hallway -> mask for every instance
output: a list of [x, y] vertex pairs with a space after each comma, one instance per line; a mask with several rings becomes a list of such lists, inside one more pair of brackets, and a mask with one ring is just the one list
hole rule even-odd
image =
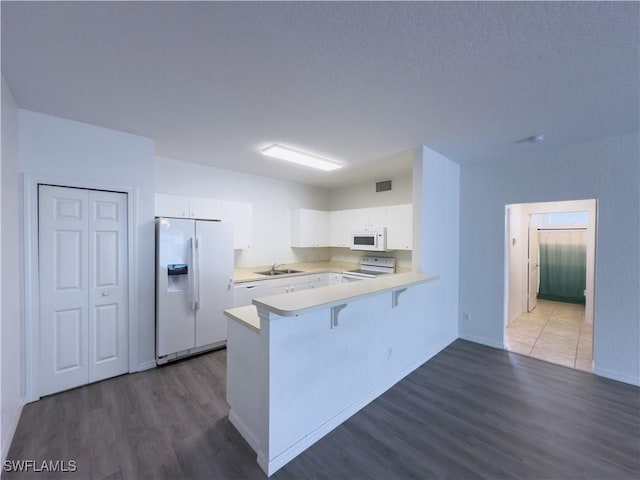
[[505, 330], [505, 344], [507, 350], [557, 364], [589, 372], [592, 372], [593, 325], [585, 323], [585, 305], [572, 304], [538, 299], [537, 306], [532, 312], [519, 314]]

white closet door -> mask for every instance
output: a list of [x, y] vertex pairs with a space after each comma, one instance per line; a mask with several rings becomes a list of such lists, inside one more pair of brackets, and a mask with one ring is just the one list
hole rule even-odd
[[89, 191], [89, 198], [89, 293], [89, 330], [89, 383], [128, 372], [128, 296], [127, 271], [127, 194], [98, 191]]
[[88, 323], [88, 191], [84, 190], [45, 186], [39, 186], [39, 240], [40, 314], [40, 395], [45, 395], [87, 383], [88, 373], [87, 327]]
[[39, 224], [40, 358], [39, 395], [46, 395], [128, 372], [127, 206], [127, 194], [48, 186], [39, 186]]

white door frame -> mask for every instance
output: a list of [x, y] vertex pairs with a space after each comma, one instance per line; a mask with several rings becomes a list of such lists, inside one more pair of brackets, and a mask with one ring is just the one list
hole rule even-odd
[[128, 326], [129, 334], [129, 372], [137, 371], [138, 361], [138, 328], [139, 322], [137, 312], [138, 299], [136, 279], [137, 237], [137, 215], [138, 189], [113, 185], [82, 181], [42, 174], [23, 174], [22, 184], [23, 192], [23, 225], [24, 255], [23, 259], [24, 272], [23, 283], [24, 353], [21, 359], [26, 402], [39, 400], [39, 317], [38, 238], [38, 185], [43, 184], [66, 187], [110, 191], [127, 194], [127, 203], [128, 219], [127, 223], [128, 287], [129, 304], [128, 309], [129, 322]]
[[[598, 327], [595, 317], [595, 271], [597, 259], [596, 257], [597, 237], [598, 199], [585, 199], [581, 200], [517, 203], [512, 203], [505, 206], [505, 242], [504, 259], [505, 263], [504, 274], [504, 327], [509, 325], [509, 266], [510, 225], [508, 221], [510, 208], [515, 205], [521, 205], [523, 209], [523, 214], [529, 217], [534, 214], [561, 212], [588, 212], [587, 241], [587, 263], [586, 268], [587, 280], [586, 285], [587, 295], [585, 299], [585, 321], [593, 323], [594, 329], [593, 338], [596, 338]], [[521, 311], [526, 311], [524, 295], [521, 295]], [[596, 361], [594, 349], [593, 357], [594, 365]]]

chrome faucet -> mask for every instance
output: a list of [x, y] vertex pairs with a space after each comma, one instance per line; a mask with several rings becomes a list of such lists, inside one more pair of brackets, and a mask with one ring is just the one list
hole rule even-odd
[[273, 272], [279, 267], [281, 267], [285, 265], [283, 264], [277, 264], [277, 262], [274, 262], [271, 267], [271, 272]]

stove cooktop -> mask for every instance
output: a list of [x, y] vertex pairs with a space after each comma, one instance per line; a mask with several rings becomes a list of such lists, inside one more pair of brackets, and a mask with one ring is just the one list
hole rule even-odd
[[361, 269], [356, 270], [344, 271], [345, 274], [353, 274], [370, 276], [374, 277], [380, 275], [386, 274], [391, 272], [383, 272], [367, 270]]

